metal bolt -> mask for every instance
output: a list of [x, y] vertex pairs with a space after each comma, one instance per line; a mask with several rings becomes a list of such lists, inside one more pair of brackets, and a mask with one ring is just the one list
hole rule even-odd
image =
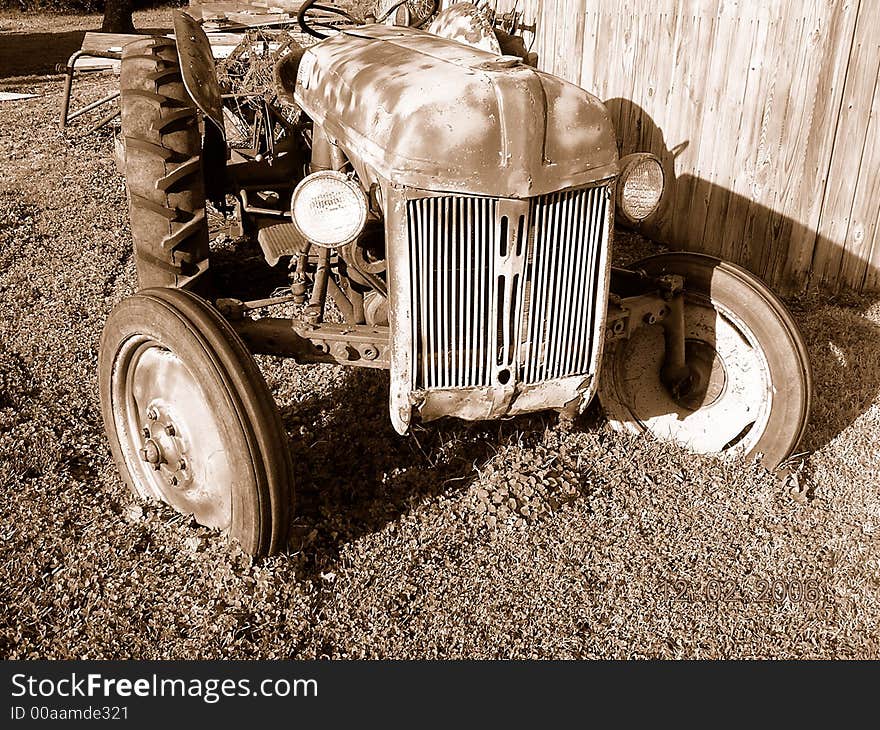
[[178, 462], [178, 470], [183, 471], [185, 471], [187, 467], [187, 463], [184, 459], [180, 459]]
[[175, 436], [176, 432], [174, 425], [170, 423], [164, 427], [165, 434], [170, 437]]
[[178, 480], [176, 476], [172, 475], [171, 475], [168, 480], [170, 486], [174, 487], [178, 486]]
[[149, 428], [150, 427], [144, 426], [142, 430], [143, 436], [148, 439], [151, 437], [151, 432]]
[[349, 361], [357, 358], [359, 354], [356, 349], [347, 343], [343, 342], [337, 342], [333, 344], [332, 349], [334, 356], [338, 359], [344, 361]]
[[158, 411], [154, 407], [150, 407], [147, 411], [147, 416], [148, 420], [152, 421], [156, 421], [158, 418]]
[[362, 357], [367, 360], [373, 361], [378, 357], [379, 353], [377, 348], [372, 345], [367, 345], [362, 352]]
[[657, 320], [655, 314], [651, 312], [649, 312], [644, 315], [644, 320], [646, 324], [651, 325], [655, 324]]

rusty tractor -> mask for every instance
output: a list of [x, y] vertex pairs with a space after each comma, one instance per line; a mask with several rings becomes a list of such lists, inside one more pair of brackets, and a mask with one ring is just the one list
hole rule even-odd
[[[341, 8], [305, 0], [297, 17], [302, 30], [319, 39], [312, 45], [289, 43], [272, 70], [277, 114], [268, 114], [249, 148], [230, 146], [228, 97], [218, 82], [209, 44], [200, 24], [183, 12], [174, 14], [175, 39], [146, 37], [125, 47], [121, 75], [122, 136], [139, 291], [116, 305], [105, 325], [99, 357], [100, 396], [106, 430], [119, 471], [137, 495], [166, 502], [204, 525], [223, 530], [255, 556], [276, 552], [284, 547], [293, 497], [291, 458], [280, 414], [252, 355], [273, 354], [305, 363], [335, 363], [390, 371], [389, 416], [397, 433], [406, 434], [415, 419], [494, 419], [546, 409], [574, 417], [597, 394], [613, 426], [670, 440], [701, 453], [757, 458], [773, 469], [794, 452], [810, 412], [811, 375], [803, 340], [785, 306], [760, 280], [740, 267], [692, 252], [655, 255], [622, 270], [609, 263], [615, 221], [636, 225], [656, 215], [664, 200], [664, 168], [651, 153], [620, 157], [610, 116], [600, 100], [574, 85], [537, 69], [521, 37], [495, 25], [471, 4], [459, 3], [435, 14], [436, 3], [387, 3], [364, 20]], [[286, 265], [288, 287], [249, 301], [225, 296], [212, 279], [206, 200], [258, 241], [268, 266]], [[259, 316], [269, 310], [293, 303], [296, 316]]]

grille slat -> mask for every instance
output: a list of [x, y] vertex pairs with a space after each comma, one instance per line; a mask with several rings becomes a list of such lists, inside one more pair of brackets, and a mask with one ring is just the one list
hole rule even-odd
[[429, 389], [499, 385], [513, 378], [527, 384], [588, 372], [594, 347], [593, 336], [599, 290], [600, 249], [605, 236], [606, 189], [599, 187], [546, 195], [524, 202], [462, 196], [425, 197], [408, 201], [407, 210], [412, 266], [413, 359], [415, 387]]
[[564, 244], [562, 232], [563, 220], [559, 193], [552, 196], [550, 204], [552, 212], [552, 222], [548, 229], [550, 235], [542, 237], [542, 249], [550, 258], [550, 274], [545, 293], [547, 304], [546, 325], [542, 333], [541, 348], [544, 354], [539, 370], [540, 375], [539, 380], [543, 381], [552, 377], [553, 364], [557, 342], [556, 332], [559, 315], [558, 301], [561, 295], [560, 288], [560, 254]]
[[[560, 372], [572, 372], [575, 367], [573, 332], [577, 329], [578, 323], [575, 313], [578, 303], [583, 300], [582, 274], [584, 270], [581, 266], [573, 265], [568, 267], [567, 278], [565, 309], [565, 328], [560, 339], [562, 356], [560, 368]], [[570, 249], [568, 259], [573, 262], [581, 261], [582, 238], [579, 234], [581, 197], [569, 192], [567, 204], [569, 209], [567, 245]]]
[[447, 262], [450, 245], [454, 239], [450, 230], [447, 214], [448, 199], [439, 199], [440, 213], [440, 224], [441, 244], [439, 250], [440, 257], [439, 264], [439, 278], [436, 287], [440, 302], [440, 306], [437, 311], [438, 338], [434, 352], [439, 365], [438, 372], [438, 386], [447, 387], [448, 370], [446, 359], [448, 353], [447, 346], [447, 338], [449, 295], [446, 279], [448, 268]]
[[575, 326], [572, 332], [572, 341], [570, 345], [570, 368], [578, 368], [583, 362], [583, 355], [586, 346], [583, 341], [584, 335], [590, 331], [584, 321], [589, 315], [586, 303], [591, 300], [589, 295], [591, 280], [589, 273], [593, 269], [590, 263], [593, 249], [588, 243], [587, 233], [592, 227], [591, 210], [595, 202], [594, 198], [588, 200], [581, 196], [577, 202], [577, 224], [575, 236], [579, 242], [575, 258], [579, 261], [587, 260], [587, 265], [579, 269], [577, 283], [578, 290], [587, 294], [578, 298], [574, 311], [573, 318]]
[[[591, 230], [602, 230], [606, 224], [605, 218], [606, 206], [604, 199], [594, 199], [592, 205]], [[591, 276], [588, 283], [587, 298], [596, 298], [599, 284], [596, 276]], [[598, 247], [593, 247], [590, 251], [588, 265], [592, 271], [598, 269], [599, 253]], [[592, 307], [589, 312], [589, 331], [593, 331], [595, 323], [596, 308]], [[582, 342], [582, 362], [588, 362], [592, 352], [587, 349], [587, 344]], [[587, 317], [583, 317], [586, 325]]]
[[544, 336], [544, 329], [546, 325], [546, 298], [549, 291], [548, 278], [552, 263], [551, 257], [539, 254], [545, 248], [544, 243], [546, 232], [552, 225], [554, 220], [552, 207], [546, 204], [538, 206], [533, 249], [533, 259], [538, 262], [538, 271], [533, 281], [534, 285], [531, 294], [532, 298], [537, 304], [532, 322], [528, 368], [527, 382], [537, 382], [542, 375], [539, 370], [544, 354], [541, 350], [542, 344], [545, 340]]
[[429, 262], [427, 249], [433, 233], [430, 216], [434, 212], [429, 210], [429, 215], [422, 216], [418, 221], [422, 238], [419, 239], [419, 249], [421, 254], [419, 258], [419, 280], [421, 285], [419, 291], [420, 310], [419, 315], [414, 322], [414, 326], [421, 334], [423, 373], [433, 372], [434, 362], [430, 355], [433, 351], [432, 347], [433, 329], [432, 322], [433, 314], [428, 306], [429, 296], [433, 296], [429, 286], [428, 268]]
[[571, 302], [571, 296], [572, 272], [578, 270], [574, 264], [570, 249], [573, 243], [571, 227], [573, 222], [570, 207], [570, 193], [562, 193], [560, 197], [560, 236], [557, 248], [558, 264], [558, 286], [556, 290], [556, 298], [555, 307], [557, 314], [552, 339], [553, 359], [549, 377], [556, 378], [564, 371], [565, 347], [565, 338], [570, 325], [569, 318], [569, 306]]
[[563, 232], [559, 246], [560, 252], [560, 270], [561, 284], [559, 290], [559, 300], [558, 304], [560, 315], [557, 321], [557, 327], [554, 336], [554, 344], [555, 352], [553, 377], [559, 377], [560, 373], [565, 372], [565, 360], [566, 356], [565, 343], [566, 336], [571, 324], [569, 318], [572, 293], [572, 283], [573, 273], [579, 269], [576, 265], [565, 265], [574, 260], [572, 249], [574, 243], [572, 225], [571, 193], [562, 194], [562, 228]]

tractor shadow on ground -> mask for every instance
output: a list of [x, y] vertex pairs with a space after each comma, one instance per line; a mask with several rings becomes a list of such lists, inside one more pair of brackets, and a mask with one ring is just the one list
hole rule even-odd
[[[415, 426], [407, 436], [401, 436], [393, 430], [388, 412], [389, 375], [386, 371], [351, 368], [333, 386], [294, 402], [277, 402], [290, 440], [295, 496], [288, 556], [299, 553], [306, 558], [295, 567], [299, 578], [312, 579], [336, 563], [344, 546], [365, 535], [377, 532], [427, 500], [464, 491], [479, 477], [477, 471], [511, 440], [538, 441], [546, 428], [557, 421], [556, 413], [548, 412], [497, 421], [467, 422], [449, 418]], [[267, 267], [259, 244], [244, 238], [212, 246], [212, 269], [217, 290], [225, 296], [244, 300], [261, 298], [288, 282], [284, 266]], [[595, 405], [578, 422], [578, 427], [595, 427], [602, 417]], [[314, 538], [303, 542], [313, 532]]]
[[[301, 547], [307, 559], [299, 571], [306, 578], [336, 561], [343, 546], [366, 534], [375, 533], [424, 502], [441, 495], [449, 496], [465, 491], [479, 476], [477, 470], [514, 439], [527, 445], [538, 441], [546, 428], [556, 422], [556, 413], [544, 413], [491, 422], [468, 422], [444, 418], [424, 425], [417, 423], [406, 437], [395, 433], [388, 414], [389, 375], [384, 371], [351, 369], [339, 386], [320, 396], [307, 398], [294, 405], [279, 404], [291, 441], [296, 493], [290, 552], [299, 551], [301, 538], [316, 530], [314, 542]], [[584, 417], [584, 423], [597, 421], [594, 414]], [[462, 522], [462, 531], [471, 528]]]
[[[297, 497], [290, 552], [301, 551], [307, 557], [301, 570], [306, 576], [335, 561], [342, 547], [363, 535], [375, 532], [428, 499], [465, 490], [478, 476], [476, 470], [512, 439], [540, 433], [557, 418], [551, 412], [496, 422], [466, 423], [449, 418], [416, 428], [404, 438], [393, 431], [387, 412], [388, 375], [382, 371], [352, 370], [336, 385], [293, 405], [280, 403], [291, 442]], [[870, 408], [880, 392], [880, 320], [868, 297], [829, 297], [812, 294], [787, 300], [808, 346], [815, 384], [812, 416], [800, 450], [814, 451], [835, 440]], [[769, 250], [753, 251], [754, 260], [745, 264], [758, 270], [769, 261], [784, 266], [791, 238], [810, 234], [799, 224], [713, 183], [686, 175], [674, 177], [674, 151], [667, 147], [662, 131], [642, 112], [637, 143], [621, 152], [652, 151], [662, 159], [674, 197], [686, 196], [700, 202], [726, 199], [729, 211], [741, 211], [733, 221], [746, 232], [756, 226], [773, 231]], [[284, 267], [267, 268], [257, 243], [239, 243], [216, 250], [212, 264], [224, 295], [245, 299], [259, 298], [287, 282]], [[580, 427], [596, 428], [602, 414], [594, 405], [587, 413]], [[613, 116], [621, 112], [622, 99], [607, 102]], [[315, 531], [315, 540], [297, 545], [296, 540]], [[848, 254], [839, 251], [842, 263]]]
[[257, 241], [247, 237], [242, 237], [234, 240], [227, 239], [219, 245], [211, 243], [211, 266], [214, 288], [223, 298], [235, 298], [244, 301], [268, 297], [274, 289], [288, 286], [287, 268], [281, 264], [271, 267], [267, 265], [265, 257]]
[[[558, 418], [553, 412], [496, 421], [470, 423], [453, 419], [443, 419], [422, 425], [417, 423], [406, 437], [393, 430], [388, 412], [389, 375], [386, 371], [352, 368], [345, 371], [339, 383], [296, 402], [278, 402], [289, 437], [294, 470], [295, 500], [289, 554], [300, 551], [308, 558], [297, 569], [301, 577], [314, 577], [335, 562], [344, 545], [379, 530], [416, 506], [439, 495], [463, 491], [479, 476], [476, 471], [511, 439], [537, 439]], [[216, 287], [224, 296], [245, 300], [261, 298], [288, 282], [284, 266], [268, 267], [258, 244], [242, 239], [212, 248], [212, 266]], [[302, 538], [316, 531], [314, 541], [302, 546]], [[597, 420], [595, 415], [586, 415], [584, 423]]]

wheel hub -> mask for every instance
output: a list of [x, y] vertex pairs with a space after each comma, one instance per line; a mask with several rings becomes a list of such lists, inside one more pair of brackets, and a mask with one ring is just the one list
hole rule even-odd
[[685, 384], [672, 394], [674, 402], [692, 412], [711, 405], [720, 399], [726, 389], [727, 375], [723, 360], [711, 344], [699, 339], [686, 339], [685, 344], [685, 360], [689, 369], [689, 376]]
[[685, 312], [685, 362], [689, 372], [678, 387], [670, 388], [661, 377], [665, 352], [663, 331], [654, 327], [639, 328], [628, 341], [605, 378], [612, 383], [626, 409], [626, 419], [634, 422], [634, 429], [648, 430], [661, 439], [675, 441], [699, 453], [724, 453], [736, 448], [744, 454], [751, 449], [762, 431], [772, 397], [768, 367], [760, 349], [753, 346], [749, 335], [729, 311], [718, 312], [708, 300], [690, 297]]
[[192, 477], [187, 468], [188, 464], [185, 455], [185, 446], [177, 428], [171, 418], [167, 407], [158, 403], [151, 403], [146, 412], [148, 424], [144, 425], [142, 431], [144, 441], [139, 453], [144, 462], [151, 465], [153, 470], [163, 472], [161, 476], [170, 487], [184, 488], [191, 482]]
[[184, 514], [193, 514], [200, 524], [225, 530], [231, 524], [233, 477], [223, 425], [216, 419], [198, 379], [175, 353], [144, 336], [138, 336], [126, 342], [111, 382], [114, 400], [123, 405], [125, 416], [117, 427], [132, 467], [139, 476], [137, 483], [138, 491], [145, 496], [165, 502]]

